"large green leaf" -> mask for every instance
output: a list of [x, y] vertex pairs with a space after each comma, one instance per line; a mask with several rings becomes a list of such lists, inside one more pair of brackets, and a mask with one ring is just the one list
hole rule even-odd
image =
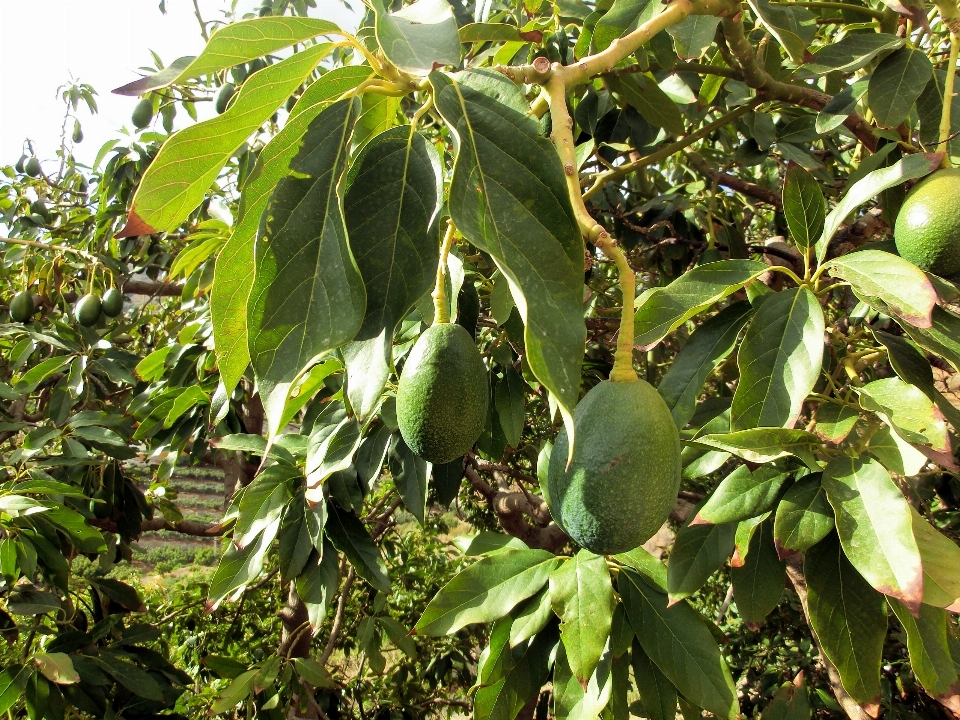
[[510, 646], [514, 647], [526, 641], [541, 631], [554, 616], [548, 588], [543, 588], [541, 591], [526, 601], [510, 627]]
[[664, 128], [668, 133], [681, 134], [685, 131], [683, 118], [676, 104], [658, 85], [651, 75], [638, 74], [631, 76], [614, 77], [610, 76], [605, 80], [610, 89], [622, 96], [625, 101], [640, 113], [643, 118], [652, 125]]
[[255, 73], [243, 85], [230, 107], [220, 116], [191, 126], [174, 134], [162, 147], [145, 172], [134, 196], [128, 220], [121, 237], [173, 231], [201, 202], [229, 158], [247, 139], [306, 79], [329, 48], [324, 45], [317, 45]]
[[860, 388], [860, 404], [864, 409], [877, 412], [893, 426], [901, 437], [912, 443], [931, 446], [935, 451], [951, 453], [950, 437], [943, 415], [931, 399], [919, 388], [895, 377], [873, 381]]
[[783, 210], [791, 236], [798, 247], [804, 250], [814, 245], [822, 230], [826, 215], [826, 203], [819, 182], [808, 172], [800, 166], [794, 166], [787, 170], [784, 182], [783, 193]]
[[658, 386], [658, 390], [671, 412], [678, 427], [683, 428], [694, 415], [697, 401], [706, 380], [713, 371], [733, 350], [742, 327], [752, 315], [753, 309], [748, 302], [739, 302], [728, 307], [699, 326], [677, 354]]
[[868, 584], [847, 559], [835, 534], [831, 535], [805, 552], [804, 569], [808, 590], [808, 610], [811, 624], [822, 650], [839, 672], [844, 689], [859, 703], [871, 703], [880, 700], [880, 664], [887, 624], [883, 597]]
[[505, 647], [503, 652], [511, 655], [508, 668], [497, 681], [478, 690], [475, 699], [473, 717], [477, 720], [513, 720], [526, 703], [532, 698], [536, 697], [541, 687], [548, 679], [550, 668], [550, 660], [557, 643], [555, 626], [540, 633], [530, 641], [513, 648]]
[[869, 303], [871, 298], [878, 298], [896, 315], [912, 325], [922, 328], [931, 328], [933, 309], [938, 300], [936, 291], [922, 270], [896, 255], [878, 250], [864, 250], [839, 257], [827, 263], [832, 276], [848, 281], [855, 293]]
[[248, 330], [251, 359], [272, 434], [282, 429], [277, 427], [291, 384], [312, 360], [352, 339], [360, 327], [364, 309], [364, 286], [348, 245], [337, 185], [346, 166], [348, 141], [359, 102], [349, 98], [328, 107], [312, 121], [297, 155], [291, 162], [292, 173], [279, 183], [266, 209], [256, 245], [256, 273], [248, 304]]
[[774, 526], [774, 538], [778, 547], [788, 551], [804, 552], [824, 538], [834, 527], [834, 514], [818, 473], [802, 478], [786, 492], [777, 507]]
[[707, 501], [700, 509], [693, 523], [734, 523], [758, 516], [773, 509], [784, 487], [790, 481], [791, 473], [776, 465], [772, 464], [763, 466], [751, 472], [748, 466], [742, 465], [721, 481]]
[[525, 391], [522, 376], [512, 367], [507, 367], [502, 378], [497, 381], [494, 387], [494, 407], [499, 424], [508, 445], [515, 448], [519, 447], [522, 433], [525, 422]]
[[835, 71], [843, 73], [853, 72], [864, 66], [880, 53], [889, 50], [893, 50], [903, 47], [905, 40], [894, 35], [873, 32], [865, 33], [854, 32], [846, 34], [839, 42], [827, 43], [816, 52], [813, 58], [803, 66], [803, 70], [817, 75], [822, 75]]
[[254, 540], [264, 529], [278, 521], [290, 496], [289, 481], [291, 477], [290, 470], [281, 465], [273, 465], [265, 470], [246, 487], [240, 501], [238, 518], [234, 529], [233, 540], [237, 547], [242, 548]]
[[596, 720], [610, 701], [613, 688], [613, 658], [609, 648], [605, 649], [600, 661], [588, 682], [582, 683], [571, 670], [565, 646], [561, 644], [556, 655], [556, 662], [554, 672], [554, 717], [558, 720]]
[[290, 162], [296, 154], [304, 135], [313, 119], [338, 97], [370, 76], [371, 70], [366, 66], [349, 66], [333, 69], [311, 84], [297, 102], [281, 130], [261, 152], [256, 165], [243, 186], [238, 220], [229, 239], [217, 257], [214, 281], [211, 293], [211, 312], [218, 369], [227, 394], [231, 393], [250, 362], [247, 331], [247, 303], [253, 283], [255, 239], [263, 211], [277, 183], [287, 174]]
[[393, 336], [398, 323], [433, 285], [439, 256], [439, 240], [436, 230], [436, 221], [442, 201], [441, 161], [433, 144], [407, 127], [396, 127], [377, 136], [366, 144], [354, 160], [344, 180], [344, 212], [350, 245], [366, 289], [367, 302], [363, 323], [353, 342], [344, 348], [348, 374], [347, 388], [351, 405], [362, 422], [377, 406], [392, 363]]
[[945, 146], [938, 144], [939, 138], [939, 127], [942, 117], [947, 69], [935, 69], [934, 74], [917, 101], [917, 112], [920, 122], [920, 141], [927, 146], [935, 146], [931, 149], [942, 151], [948, 147], [952, 156], [960, 155], [960, 138], [956, 137], [960, 130], [960, 95], [954, 93], [951, 105], [951, 119], [950, 136], [954, 138]]
[[890, 54], [880, 62], [870, 77], [867, 98], [869, 106], [879, 124], [888, 127], [894, 127], [904, 121], [932, 76], [933, 68], [929, 59], [923, 51], [907, 47], [903, 47]]
[[738, 715], [739, 709], [736, 693], [730, 673], [711, 632], [703, 618], [683, 600], [668, 608], [666, 595], [653, 587], [641, 576], [631, 570], [622, 570], [619, 576], [618, 587], [628, 616], [643, 650], [677, 689], [681, 693], [692, 702], [722, 718], [731, 719]]
[[503, 75], [488, 71], [467, 71], [451, 77], [438, 72], [431, 74], [437, 108], [460, 141], [448, 200], [452, 217], [461, 233], [477, 247], [490, 254], [509, 284], [524, 323], [524, 340], [531, 371], [558, 401], [572, 438], [572, 410], [578, 398], [585, 337], [583, 317], [583, 241], [574, 217], [559, 157], [550, 142], [539, 134], [539, 125], [528, 112], [528, 102], [514, 83]]
[[323, 503], [324, 497], [321, 485], [333, 474], [347, 469], [362, 440], [361, 425], [353, 417], [343, 417], [339, 423], [322, 425], [314, 430], [310, 437], [304, 469], [306, 477], [306, 500], [311, 507]]
[[911, 507], [912, 526], [922, 561], [924, 579], [923, 602], [938, 607], [946, 607], [955, 612], [960, 612], [960, 548], [957, 544], [937, 530], [934, 526]]
[[846, 555], [859, 572], [876, 590], [901, 600], [914, 612], [920, 605], [923, 588], [923, 578], [920, 554], [914, 537], [909, 505], [885, 468], [876, 460], [841, 456], [831, 461], [823, 471], [822, 482], [835, 513], [838, 533]]
[[316, 552], [313, 552], [296, 580], [296, 592], [307, 608], [309, 622], [315, 629], [323, 623], [332, 600], [336, 594], [339, 578], [339, 557], [333, 545], [328, 541], [324, 541], [322, 556]]
[[786, 577], [786, 565], [779, 557], [774, 541], [774, 519], [770, 517], [757, 526], [749, 542], [749, 549], [742, 565], [731, 569], [731, 576], [736, 604], [742, 618], [751, 623], [760, 623], [777, 606], [783, 593]]
[[945, 610], [922, 604], [916, 618], [902, 603], [891, 599], [889, 603], [907, 635], [907, 646], [912, 670], [928, 694], [939, 699], [947, 705], [951, 699], [954, 706], [960, 703], [960, 684], [948, 642], [950, 619]]
[[697, 437], [694, 443], [730, 453], [750, 462], [762, 464], [794, 454], [802, 459], [810, 455], [810, 448], [821, 444], [818, 435], [804, 431], [781, 428], [758, 428], [721, 434], [710, 434]]
[[396, 488], [403, 501], [405, 507], [422, 525], [426, 514], [428, 480], [430, 476], [431, 465], [412, 452], [400, 434], [395, 434], [391, 439], [387, 456], [388, 466]]
[[723, 565], [733, 552], [736, 524], [692, 525], [687, 524], [677, 534], [669, 559], [667, 569], [667, 585], [671, 604], [694, 593]]
[[949, 362], [955, 369], [960, 370], [960, 317], [938, 306], [934, 308], [931, 319], [932, 323], [931, 327], [922, 329], [907, 325], [903, 328], [911, 339], [923, 348], [940, 356]]
[[808, 48], [816, 33], [816, 18], [811, 11], [798, 5], [786, 6], [779, 4], [775, 5], [767, 0], [749, 0], [750, 7], [754, 10], [760, 22], [778, 41], [795, 63], [804, 63], [810, 54]]
[[804, 677], [802, 672], [797, 675], [793, 683], [786, 684], [777, 691], [773, 699], [763, 712], [764, 720], [809, 720], [812, 716], [812, 710]]
[[639, 641], [635, 639], [632, 646], [631, 659], [636, 687], [640, 697], [640, 702], [644, 711], [644, 716], [650, 720], [675, 720], [677, 708], [677, 690], [670, 681], [651, 660], [641, 645]]
[[793, 427], [799, 417], [804, 401], [820, 375], [824, 349], [823, 338], [825, 323], [822, 309], [816, 296], [807, 287], [783, 290], [766, 298], [747, 330], [738, 354], [740, 377], [731, 408], [731, 430], [744, 430], [759, 427]]
[[210, 75], [318, 36], [330, 34], [343, 34], [335, 23], [325, 20], [312, 18], [275, 16], [253, 19], [227, 24], [215, 31], [199, 56], [181, 58], [159, 72], [114, 90], [116, 94], [136, 96], [205, 75]]
[[393, 13], [388, 12], [389, 3], [379, 0], [371, 0], [376, 13], [376, 33], [378, 42], [388, 60], [400, 70], [417, 75], [427, 75], [438, 65], [458, 65], [460, 60], [460, 41], [457, 22], [447, 0], [420, 0]]
[[651, 347], [693, 316], [741, 288], [770, 269], [765, 263], [748, 260], [724, 260], [697, 267], [687, 272], [667, 286], [647, 291], [638, 298], [635, 319], [635, 344], [640, 347]]
[[227, 597], [248, 584], [258, 576], [263, 568], [265, 556], [278, 532], [281, 520], [277, 518], [271, 525], [267, 526], [255, 541], [240, 549], [231, 542], [223, 555], [211, 581], [208, 596], [214, 608]]
[[668, 27], [667, 31], [673, 38], [676, 51], [681, 58], [694, 59], [699, 58], [708, 47], [712, 45], [720, 19], [713, 15], [690, 15], [678, 24]]
[[428, 635], [450, 634], [471, 623], [483, 623], [498, 619], [514, 608], [517, 604], [536, 593], [546, 584], [551, 573], [562, 561], [552, 554], [542, 550], [506, 550], [483, 558], [458, 574], [431, 600], [415, 628], [418, 633]]
[[360, 519], [331, 502], [328, 506], [328, 518], [325, 526], [326, 534], [337, 550], [344, 554], [354, 568], [357, 574], [375, 588], [383, 592], [389, 592], [391, 587], [386, 567], [378, 547], [367, 531]]
[[586, 683], [596, 668], [611, 630], [613, 606], [613, 590], [605, 558], [583, 549], [554, 571], [549, 578], [549, 590], [553, 609], [561, 619], [561, 639], [566, 650], [566, 656], [572, 672], [582, 683]]
[[887, 189], [931, 173], [940, 166], [940, 155], [913, 154], [905, 157], [893, 165], [870, 172], [849, 188], [841, 200], [827, 216], [823, 230], [817, 242], [817, 260], [822, 263], [826, 255], [830, 240], [851, 213], [864, 203]]

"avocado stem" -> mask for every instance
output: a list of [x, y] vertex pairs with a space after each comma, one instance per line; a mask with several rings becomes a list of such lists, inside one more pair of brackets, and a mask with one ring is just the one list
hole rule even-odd
[[447, 273], [447, 259], [454, 240], [455, 227], [452, 220], [448, 220], [445, 234], [442, 242], [436, 277], [435, 288], [431, 295], [433, 299], [435, 312], [434, 324], [442, 324], [450, 322], [449, 304], [446, 297], [445, 281]]
[[614, 365], [610, 374], [610, 380], [616, 382], [635, 382], [639, 379], [633, 365], [634, 323], [634, 308], [636, 293], [636, 276], [624, 253], [611, 237], [604, 231], [596, 241], [596, 245], [617, 264], [622, 296], [621, 322], [617, 340]]
[[[945, 80], [943, 105], [939, 130], [938, 145], [944, 152], [941, 168], [951, 168], [951, 163], [948, 142], [951, 135], [952, 124], [951, 113], [954, 94], [956, 72], [958, 60], [958, 50], [960, 50], [960, 31], [957, 27], [960, 22], [954, 17], [954, 22], [951, 26], [949, 63]], [[945, 22], [949, 18], [943, 17]]]

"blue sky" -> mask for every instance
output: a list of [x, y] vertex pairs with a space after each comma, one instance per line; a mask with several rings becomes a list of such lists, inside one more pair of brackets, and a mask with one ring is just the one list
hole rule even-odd
[[[92, 162], [100, 146], [124, 127], [131, 128], [129, 117], [137, 99], [112, 95], [109, 91], [138, 77], [137, 68], [152, 65], [151, 49], [167, 63], [181, 56], [199, 54], [203, 46], [192, 0], [166, 0], [167, 15], [160, 14], [156, 0], [0, 0], [0, 164], [12, 164], [19, 158], [25, 137], [33, 141], [41, 160], [53, 160], [59, 143], [64, 107], [56, 91], [71, 75], [97, 88], [100, 113], [92, 118], [82, 104], [78, 114], [86, 137], [76, 148], [76, 156], [83, 162]], [[336, 21], [346, 29], [356, 29], [357, 15], [346, 10], [339, 0], [318, 0], [314, 15]], [[230, 6], [229, 0], [198, 0], [202, 16], [208, 20], [220, 18]], [[235, 0], [237, 15], [257, 9], [261, 0]], [[190, 120], [184, 114], [177, 118], [176, 128]], [[350, 1], [355, 8], [362, 8], [361, 0]]]

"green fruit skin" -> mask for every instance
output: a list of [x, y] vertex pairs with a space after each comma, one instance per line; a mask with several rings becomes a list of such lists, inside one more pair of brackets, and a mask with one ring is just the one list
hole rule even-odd
[[32, 177], [37, 177], [41, 175], [42, 171], [41, 165], [39, 161], [35, 156], [32, 156], [26, 160], [24, 167], [26, 174]]
[[681, 467], [679, 434], [669, 410], [657, 391], [645, 381], [633, 382], [602, 382], [589, 391], [574, 411], [575, 443], [572, 463], [566, 468], [569, 447], [566, 431], [562, 430], [552, 451], [544, 495], [554, 520], [579, 545], [597, 554], [614, 554], [628, 551], [641, 545], [658, 531], [674, 506], [680, 485]]
[[423, 459], [436, 464], [449, 462], [463, 455], [472, 448], [484, 429], [488, 410], [489, 396], [487, 373], [478, 349], [467, 331], [457, 323], [434, 324], [421, 335], [408, 357], [398, 384], [397, 399], [397, 418], [401, 434], [409, 447]]
[[16, 322], [25, 323], [30, 321], [35, 311], [35, 305], [31, 293], [24, 291], [15, 294], [10, 303], [9, 310], [11, 318]]
[[960, 215], [957, 205], [960, 200], [960, 168], [951, 168], [937, 171], [916, 185], [908, 195], [896, 219], [894, 233], [897, 250], [901, 256], [926, 271], [943, 276], [949, 276], [960, 273]]
[[150, 99], [144, 98], [139, 101], [134, 110], [131, 117], [134, 126], [138, 129], [144, 129], [149, 125], [153, 118], [153, 104]]
[[94, 293], [89, 293], [81, 298], [77, 303], [74, 309], [74, 314], [75, 318], [79, 324], [85, 327], [90, 327], [96, 324], [100, 317], [102, 308], [100, 297]]
[[110, 288], [104, 294], [101, 301], [101, 310], [104, 315], [112, 318], [117, 316], [122, 312], [124, 299], [120, 291], [115, 288]]
[[236, 92], [236, 86], [231, 83], [225, 83], [221, 88], [217, 95], [215, 103], [215, 109], [218, 114], [223, 114], [226, 110], [230, 101]]

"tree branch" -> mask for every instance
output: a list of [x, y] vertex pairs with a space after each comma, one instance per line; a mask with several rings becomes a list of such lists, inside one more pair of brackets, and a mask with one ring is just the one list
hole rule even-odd
[[[141, 532], [165, 530], [198, 537], [216, 537], [224, 535], [230, 527], [219, 523], [208, 523], [186, 520], [173, 523], [161, 517], [143, 521], [141, 525]], [[88, 524], [109, 532], [117, 532], [117, 522], [107, 519], [87, 519]]]
[[695, 152], [691, 151], [685, 153], [689, 163], [697, 172], [719, 185], [726, 187], [771, 205], [778, 210], [782, 209], [782, 198], [778, 193], [751, 182], [713, 168], [702, 156]]
[[343, 627], [346, 607], [349, 594], [356, 577], [355, 569], [351, 567], [349, 571], [339, 596], [337, 608], [329, 639], [319, 660], [320, 664], [325, 666], [333, 652], [336, 642]]

